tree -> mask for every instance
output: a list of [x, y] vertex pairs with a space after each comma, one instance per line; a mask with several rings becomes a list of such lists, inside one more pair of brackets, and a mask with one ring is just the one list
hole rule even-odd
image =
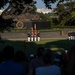
[[[1, 8], [7, 4], [8, 3], [14, 3], [12, 2], [16, 3], [19, 3], [24, 2], [26, 4], [32, 3], [34, 1], [32, 0], [0, 0], [1, 4], [0, 2], [0, 8]], [[56, 3], [54, 2], [58, 1], [58, 3], [65, 1], [66, 0], [41, 0], [45, 3], [46, 7], [51, 8], [51, 3]], [[68, 1], [69, 1], [70, 0], [68, 0]]]
[[[32, 10], [32, 11], [35, 11], [36, 10], [36, 7], [33, 5], [33, 3], [32, 4], [33, 0], [27, 0], [25, 1], [25, 0], [17, 0], [17, 1], [16, 0], [1, 0], [1, 3], [2, 5], [0, 5], [0, 8], [5, 6], [7, 3], [9, 3], [9, 6], [7, 7], [7, 9], [4, 10], [3, 13], [1, 14], [1, 16], [0, 16], [0, 29], [3, 32], [4, 30], [7, 30], [10, 31], [10, 28], [14, 26], [12, 24], [13, 23], [13, 20], [11, 16], [9, 19], [5, 19], [3, 16], [3, 15], [7, 15], [7, 14], [9, 15], [10, 14], [10, 15], [13, 15], [14, 14], [14, 15], [19, 15], [21, 12], [24, 13], [26, 11], [27, 12], [27, 11], [31, 11]], [[24, 11], [24, 8], [25, 8], [25, 11]], [[26, 7], [25, 6], [26, 5]], [[26, 9], [26, 8], [28, 8]], [[28, 5], [29, 4], [29, 5]], [[28, 10], [27, 9], [28, 9]]]
[[10, 28], [13, 28], [12, 22], [14, 21], [10, 18], [11, 19], [3, 19], [1, 15], [0, 17], [0, 32], [4, 32], [2, 31], [6, 30], [10, 31]]
[[4, 6], [8, 3], [8, 0], [0, 0], [0, 8]]
[[74, 11], [75, 13], [74, 5], [75, 7], [75, 2], [73, 1], [68, 1], [68, 2], [60, 4], [58, 4], [56, 9], [54, 10], [57, 11], [58, 17], [59, 15], [59, 20], [60, 24], [58, 25], [62, 26], [67, 25], [72, 26], [70, 25], [75, 25], [75, 24], [74, 20], [75, 22], [74, 15], [75, 17]]

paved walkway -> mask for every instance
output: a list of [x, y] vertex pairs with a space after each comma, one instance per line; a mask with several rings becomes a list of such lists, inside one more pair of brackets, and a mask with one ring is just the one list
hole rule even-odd
[[[2, 33], [1, 36], [3, 40], [27, 40], [27, 33], [22, 33], [24, 32], [20, 33], [14, 33], [8, 32], [10, 33]], [[41, 32], [40, 35], [41, 39], [65, 39], [69, 36], [65, 35], [63, 36], [59, 34], [61, 33], [59, 32]]]

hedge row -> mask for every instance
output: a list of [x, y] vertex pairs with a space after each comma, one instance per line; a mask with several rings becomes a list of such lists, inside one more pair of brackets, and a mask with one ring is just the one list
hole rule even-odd
[[75, 26], [53, 26], [50, 28], [75, 28]]

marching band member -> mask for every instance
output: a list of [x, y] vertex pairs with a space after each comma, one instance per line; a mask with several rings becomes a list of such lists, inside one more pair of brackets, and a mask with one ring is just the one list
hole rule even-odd
[[28, 34], [28, 41], [30, 41], [31, 35], [29, 31]]

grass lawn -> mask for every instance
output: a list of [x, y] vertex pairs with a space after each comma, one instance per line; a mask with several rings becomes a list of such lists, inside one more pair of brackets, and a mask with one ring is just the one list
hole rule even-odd
[[70, 49], [74, 44], [75, 46], [75, 40], [59, 39], [44, 39], [39, 42], [37, 41], [38, 42], [34, 42], [20, 41], [16, 40], [18, 41], [10, 40], [8, 40], [0, 42], [0, 50], [2, 51], [5, 46], [8, 45], [13, 46], [15, 49], [15, 51], [22, 50], [26, 53], [27, 57], [28, 56], [33, 53], [36, 54], [37, 48], [40, 46], [42, 46], [46, 48], [49, 48], [54, 51], [61, 51], [66, 50], [70, 50]]

